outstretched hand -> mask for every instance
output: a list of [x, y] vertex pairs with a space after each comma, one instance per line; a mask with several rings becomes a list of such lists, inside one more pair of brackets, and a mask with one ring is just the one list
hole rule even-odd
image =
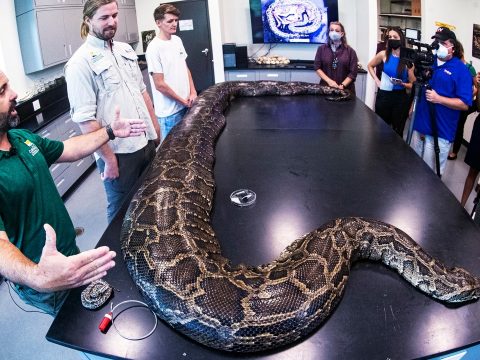
[[117, 105], [115, 111], [115, 119], [111, 122], [111, 127], [116, 137], [124, 138], [125, 137], [135, 136], [139, 136], [143, 134], [146, 130], [146, 125], [144, 120], [140, 119], [125, 119], [120, 117], [120, 109]]
[[54, 229], [49, 225], [45, 223], [44, 228], [46, 232], [46, 240], [39, 263], [37, 264], [35, 272], [36, 277], [35, 283], [39, 285], [35, 288], [39, 291], [44, 292], [58, 291], [81, 286], [106, 276], [108, 270], [115, 266], [113, 258], [117, 255], [106, 246], [86, 251], [79, 254], [67, 257], [60, 253], [56, 247], [56, 235]]

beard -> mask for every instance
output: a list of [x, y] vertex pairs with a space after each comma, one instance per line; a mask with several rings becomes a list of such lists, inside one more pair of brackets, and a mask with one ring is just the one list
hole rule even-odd
[[111, 40], [115, 36], [117, 29], [117, 25], [109, 27], [103, 29], [93, 28], [92, 29], [93, 34], [98, 38], [102, 40], [107, 41]]
[[18, 115], [16, 112], [13, 116], [12, 113], [13, 109], [14, 110], [16, 104], [14, 102], [8, 112], [4, 113], [0, 113], [0, 132], [4, 133], [11, 129], [16, 127], [20, 123], [20, 119]]

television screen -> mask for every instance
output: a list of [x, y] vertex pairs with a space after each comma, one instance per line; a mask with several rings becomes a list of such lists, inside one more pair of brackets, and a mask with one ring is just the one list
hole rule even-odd
[[331, 21], [338, 21], [338, 5], [337, 0], [250, 0], [250, 8], [253, 43], [326, 43], [328, 38], [328, 26]]

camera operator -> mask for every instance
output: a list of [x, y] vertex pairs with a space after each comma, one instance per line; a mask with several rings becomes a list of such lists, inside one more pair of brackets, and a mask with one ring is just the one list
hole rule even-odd
[[[446, 27], [439, 27], [432, 39], [438, 42], [439, 46], [434, 60], [432, 76], [428, 83], [427, 87], [422, 87], [414, 121], [411, 146], [435, 172], [436, 166], [434, 144], [434, 136], [438, 136], [440, 173], [443, 174], [450, 147], [454, 139], [460, 112], [468, 109], [472, 102], [472, 78], [464, 63], [459, 58], [461, 54], [457, 50], [457, 42], [455, 33]], [[437, 134], [433, 130], [436, 126]], [[435, 120], [436, 125], [432, 124]]]

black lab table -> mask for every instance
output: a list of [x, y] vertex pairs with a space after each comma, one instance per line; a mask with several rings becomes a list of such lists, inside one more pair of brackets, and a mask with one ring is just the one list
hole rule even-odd
[[[227, 125], [217, 142], [215, 176], [217, 184], [212, 221], [225, 255], [235, 263], [243, 262], [255, 265], [271, 261], [293, 240], [318, 227], [330, 219], [345, 216], [364, 216], [390, 223], [405, 231], [429, 252], [450, 266], [459, 265], [480, 276], [480, 232], [454, 197], [436, 176], [397, 135], [360, 101], [333, 103], [314, 96], [237, 98], [226, 112]], [[411, 359], [449, 351], [480, 342], [480, 301], [460, 307], [448, 307], [424, 295], [405, 282], [398, 274], [378, 263], [362, 262], [353, 266], [344, 297], [330, 318], [312, 335], [289, 347], [255, 355], [226, 353], [204, 347], [183, 336], [161, 322], [153, 335], [141, 341], [124, 340], [113, 328], [106, 334], [99, 333], [97, 327], [108, 307], [93, 312], [85, 309], [80, 304], [80, 289], [74, 289], [46, 335], [48, 340], [72, 348], [112, 357], [139, 359], [316, 359]], [[115, 293], [114, 304], [126, 299], [142, 300], [121, 259], [119, 238], [124, 210], [110, 225], [98, 245], [108, 245], [119, 254], [116, 266], [105, 279], [121, 292]], [[118, 325], [133, 336], [148, 332], [153, 321], [147, 312], [134, 309], [118, 320]], [[252, 189], [257, 195], [257, 202], [247, 209], [230, 204], [229, 193], [240, 188]]]

